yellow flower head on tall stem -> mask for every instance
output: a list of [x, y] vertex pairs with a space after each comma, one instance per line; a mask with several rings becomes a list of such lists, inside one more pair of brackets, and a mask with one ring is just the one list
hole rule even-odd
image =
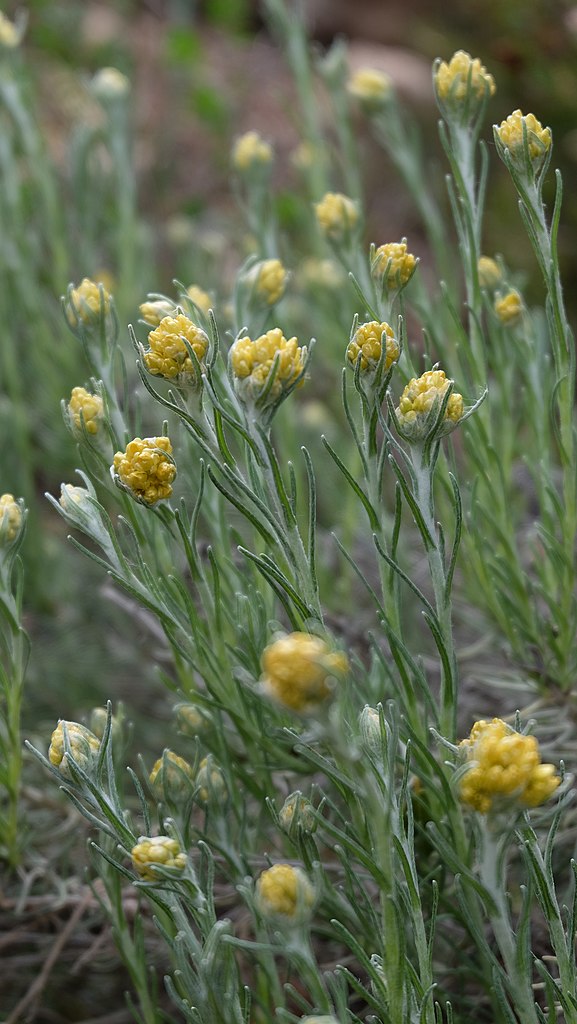
[[102, 284], [85, 277], [78, 286], [70, 291], [66, 307], [66, 314], [70, 326], [76, 327], [80, 324], [87, 326], [97, 323], [101, 315], [105, 316], [109, 313], [111, 297], [108, 291]]
[[94, 435], [98, 432], [104, 414], [103, 399], [98, 395], [93, 394], [82, 387], [74, 387], [68, 405], [69, 421], [75, 431], [81, 432], [83, 424], [87, 432]]
[[313, 713], [323, 706], [332, 696], [338, 679], [348, 672], [348, 659], [344, 653], [332, 650], [322, 638], [309, 633], [295, 632], [278, 638], [264, 649], [261, 662], [263, 673], [261, 680], [264, 692], [280, 705], [288, 709], [304, 715]]
[[400, 348], [391, 326], [385, 322], [370, 321], [358, 327], [347, 347], [346, 357], [350, 364], [355, 366], [360, 355], [360, 372], [364, 373], [375, 369], [380, 361], [384, 342], [386, 350], [384, 361], [384, 368], [385, 372], [398, 360], [400, 353]]
[[340, 241], [355, 228], [359, 220], [359, 211], [356, 202], [343, 194], [339, 193], [328, 192], [315, 206], [315, 211], [317, 222], [323, 234], [328, 238], [334, 241]]
[[316, 897], [315, 889], [302, 869], [288, 864], [276, 864], [262, 872], [256, 884], [256, 893], [257, 905], [263, 916], [277, 923], [298, 924], [310, 917]]
[[404, 287], [408, 282], [414, 273], [417, 263], [416, 257], [408, 251], [406, 241], [398, 243], [394, 242], [386, 243], [375, 249], [371, 264], [371, 274], [375, 280], [386, 283], [386, 287], [390, 290]]
[[136, 438], [130, 442], [124, 452], [117, 452], [114, 457], [113, 470], [120, 484], [138, 500], [147, 505], [152, 505], [162, 500], [169, 498], [172, 492], [172, 483], [176, 475], [176, 467], [172, 459], [172, 446], [168, 437], [162, 436], [142, 439]]
[[500, 126], [494, 126], [495, 136], [502, 147], [510, 152], [513, 159], [517, 162], [523, 161], [525, 138], [527, 142], [528, 152], [530, 160], [535, 163], [541, 162], [551, 147], [552, 141], [552, 135], [550, 127], [543, 127], [540, 121], [531, 113], [525, 115], [518, 109], [501, 122]]
[[479, 58], [473, 58], [467, 51], [459, 50], [454, 53], [449, 62], [441, 61], [436, 68], [434, 74], [434, 81], [437, 94], [441, 101], [448, 101], [454, 104], [463, 104], [469, 95], [478, 101], [482, 101], [486, 95], [493, 96], [496, 90], [494, 78], [486, 69]]
[[460, 745], [469, 768], [461, 778], [459, 792], [462, 801], [480, 813], [487, 814], [493, 811], [510, 811], [513, 807], [526, 808], [538, 806], [550, 797], [561, 783], [553, 764], [542, 764], [538, 743], [535, 737], [520, 734], [512, 729], [501, 719], [496, 718], [489, 722], [482, 720], [475, 723], [468, 738], [462, 741]]
[[188, 317], [181, 312], [163, 317], [158, 326], [148, 334], [148, 350], [142, 350], [143, 363], [150, 374], [170, 379], [192, 382], [196, 380], [197, 370], [192, 360], [185, 342], [190, 346], [200, 364], [208, 350], [208, 338], [205, 332]]
[[60, 721], [52, 734], [48, 754], [48, 761], [64, 775], [69, 776], [68, 757], [66, 745], [66, 740], [70, 754], [79, 767], [86, 771], [89, 771], [100, 751], [100, 741], [88, 728], [80, 723]]
[[[405, 388], [396, 411], [397, 419], [401, 430], [416, 441], [424, 439], [430, 427], [430, 416], [443, 400], [451, 383], [447, 378], [443, 370], [433, 369], [427, 371], [418, 378], [411, 379]], [[444, 414], [443, 432], [457, 424], [464, 414], [464, 403], [461, 395], [454, 392], [450, 395]]]
[[[274, 328], [255, 340], [245, 337], [238, 338], [231, 347], [229, 355], [231, 369], [235, 379], [239, 396], [245, 401], [259, 403], [259, 399], [263, 399], [265, 405], [273, 404], [285, 390], [293, 386], [304, 371], [307, 347], [298, 347], [296, 337], [286, 340], [280, 328]], [[270, 384], [270, 375], [276, 365], [275, 379]]]

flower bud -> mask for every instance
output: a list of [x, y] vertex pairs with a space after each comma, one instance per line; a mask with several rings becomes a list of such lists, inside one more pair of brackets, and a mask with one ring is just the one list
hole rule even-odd
[[0, 12], [0, 50], [14, 50], [19, 46], [23, 35], [23, 25], [19, 26], [15, 23], [9, 20], [4, 13]]
[[166, 315], [148, 336], [148, 349], [140, 348], [144, 365], [150, 374], [178, 382], [200, 386], [198, 366], [192, 361], [187, 343], [201, 365], [208, 349], [208, 337], [204, 331], [182, 312], [176, 312], [176, 315]]
[[286, 392], [301, 383], [305, 367], [306, 347], [298, 347], [296, 337], [286, 340], [280, 328], [274, 328], [254, 341], [248, 337], [238, 338], [231, 347], [229, 355], [230, 365], [235, 381], [236, 390], [241, 400], [248, 404], [263, 408], [271, 406]]
[[173, 316], [177, 315], [177, 308], [174, 302], [168, 299], [157, 299], [144, 302], [139, 307], [140, 316], [149, 326], [156, 327], [160, 324], [164, 317]]
[[389, 290], [402, 289], [408, 282], [414, 273], [417, 263], [415, 256], [407, 251], [406, 240], [399, 243], [392, 242], [384, 244], [375, 249], [371, 261], [371, 275], [377, 282]]
[[187, 761], [170, 750], [165, 750], [161, 758], [156, 761], [149, 776], [150, 785], [157, 799], [161, 800], [166, 799], [174, 803], [181, 802], [191, 795], [193, 783], [193, 769]]
[[204, 290], [195, 284], [191, 284], [186, 290], [186, 295], [205, 316], [207, 316], [210, 310], [214, 308], [214, 303], [210, 295]]
[[68, 422], [73, 433], [78, 437], [83, 437], [83, 430], [92, 435], [98, 434], [104, 415], [104, 408], [103, 401], [100, 395], [91, 393], [82, 387], [76, 387], [72, 390], [70, 399], [67, 406]]
[[262, 873], [256, 883], [256, 895], [257, 905], [262, 915], [276, 925], [294, 925], [306, 922], [311, 916], [316, 896], [315, 889], [302, 869], [288, 864], [276, 864]]
[[383, 109], [392, 95], [392, 81], [386, 73], [374, 68], [364, 67], [353, 73], [348, 81], [347, 90], [350, 96], [357, 100], [364, 111], [370, 113]]
[[370, 753], [377, 755], [382, 754], [382, 737], [380, 716], [378, 710], [366, 704], [359, 716], [359, 728], [361, 737], [361, 741], [366, 750]]
[[384, 361], [384, 367], [385, 373], [398, 360], [400, 353], [400, 347], [389, 324], [372, 321], [358, 327], [348, 345], [346, 352], [346, 358], [354, 368], [360, 356], [360, 374], [374, 372], [380, 362], [384, 342], [386, 350]]
[[[452, 382], [447, 379], [444, 370], [433, 369], [426, 372], [419, 377], [411, 379], [402, 394], [396, 413], [400, 432], [406, 439], [417, 443], [426, 439], [434, 428], [440, 407]], [[438, 429], [439, 436], [447, 433], [454, 429], [464, 414], [464, 405], [462, 396], [454, 391], [450, 396], [445, 409], [443, 421]]]
[[176, 840], [168, 836], [163, 835], [154, 837], [140, 837], [138, 844], [134, 846], [131, 852], [132, 863], [135, 870], [144, 881], [161, 881], [161, 875], [154, 869], [158, 867], [171, 869], [176, 873], [181, 873], [186, 865], [187, 857]]
[[91, 90], [94, 96], [104, 103], [117, 100], [126, 97], [130, 90], [130, 84], [129, 80], [121, 71], [114, 67], [104, 67], [96, 72], [91, 81]]
[[522, 320], [523, 312], [523, 304], [521, 296], [518, 291], [512, 289], [506, 295], [497, 297], [494, 304], [494, 309], [497, 316], [503, 325], [510, 327], [514, 326]]
[[311, 833], [315, 832], [318, 824], [312, 803], [298, 791], [296, 791], [287, 797], [279, 813], [279, 819], [282, 827], [288, 834], [293, 828], [301, 829], [306, 832]]
[[493, 76], [489, 74], [478, 58], [473, 58], [466, 51], [458, 50], [449, 62], [439, 61], [435, 63], [433, 75], [436, 94], [439, 107], [446, 117], [456, 116], [460, 120], [469, 120], [478, 112], [486, 98], [494, 95], [496, 88]]
[[543, 127], [540, 121], [531, 113], [524, 115], [521, 110], [517, 109], [498, 126], [494, 126], [495, 139], [499, 153], [503, 156], [504, 151], [508, 151], [513, 161], [519, 170], [525, 170], [526, 153], [535, 170], [542, 164], [552, 146], [552, 133], [549, 127]]
[[200, 710], [195, 704], [187, 703], [181, 703], [174, 708], [175, 712], [178, 731], [183, 735], [191, 737], [198, 736], [209, 727], [210, 723], [209, 715], [205, 712]]
[[329, 239], [337, 243], [343, 241], [350, 235], [357, 225], [359, 220], [359, 212], [357, 203], [341, 193], [328, 192], [315, 206], [316, 219], [322, 233]]
[[348, 670], [348, 660], [344, 652], [334, 651], [321, 637], [301, 632], [295, 632], [278, 638], [264, 649], [261, 662], [263, 671], [262, 686], [265, 693], [282, 706], [301, 714], [310, 714], [315, 712], [332, 697], [338, 678], [346, 674]]
[[68, 722], [61, 720], [52, 734], [48, 754], [48, 758], [51, 764], [59, 769], [62, 775], [70, 778], [70, 772], [68, 764], [68, 752], [78, 766], [86, 772], [91, 772], [100, 750], [100, 740], [85, 726], [75, 722]]
[[17, 501], [11, 493], [5, 493], [0, 496], [0, 548], [7, 547], [15, 542], [19, 535], [23, 526], [24, 514], [24, 504], [22, 499]]
[[87, 327], [97, 326], [101, 318], [108, 317], [111, 307], [111, 296], [103, 285], [85, 277], [77, 287], [70, 290], [66, 297], [65, 304], [66, 317], [71, 329], [77, 329], [82, 326]]
[[279, 259], [270, 259], [257, 262], [245, 273], [243, 283], [251, 289], [252, 295], [259, 305], [269, 307], [278, 303], [284, 294], [288, 275], [285, 268]]
[[[106, 708], [102, 707], [96, 707], [91, 710], [89, 720], [90, 728], [99, 741], [103, 740], [108, 721], [108, 712]], [[121, 718], [116, 715], [111, 715], [111, 738], [113, 742], [120, 738], [121, 732]]]
[[501, 282], [502, 278], [501, 270], [498, 264], [494, 259], [484, 256], [480, 256], [478, 263], [478, 271], [479, 283], [482, 288], [492, 291], [496, 289]]
[[172, 458], [172, 446], [168, 437], [163, 436], [151, 438], [136, 438], [129, 443], [125, 452], [116, 452], [112, 469], [115, 482], [129, 492], [139, 502], [146, 505], [152, 505], [162, 500], [169, 498], [172, 493], [172, 483], [176, 475], [176, 467]]
[[234, 145], [232, 153], [232, 162], [235, 169], [242, 174], [269, 167], [272, 163], [273, 157], [273, 147], [261, 137], [259, 133], [253, 130], [246, 133], [238, 138]]
[[205, 804], [212, 803], [221, 805], [228, 794], [226, 783], [221, 769], [210, 754], [201, 760], [195, 780], [196, 788], [196, 793], [200, 801]]

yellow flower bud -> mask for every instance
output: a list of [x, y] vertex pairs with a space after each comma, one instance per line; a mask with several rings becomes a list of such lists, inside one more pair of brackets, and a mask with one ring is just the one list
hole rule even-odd
[[523, 305], [521, 295], [516, 290], [512, 289], [506, 295], [498, 297], [494, 304], [494, 310], [499, 320], [506, 326], [514, 326], [521, 321], [523, 313]]
[[193, 783], [193, 769], [187, 761], [170, 750], [165, 750], [162, 757], [155, 762], [149, 776], [149, 781], [155, 796], [159, 799], [168, 799], [174, 802], [180, 801], [190, 794]]
[[273, 147], [261, 137], [259, 133], [253, 130], [242, 135], [235, 142], [232, 153], [232, 163], [236, 170], [242, 173], [255, 168], [267, 167], [273, 162]]
[[503, 147], [509, 150], [513, 159], [519, 164], [523, 165], [524, 149], [524, 136], [526, 136], [529, 156], [534, 163], [541, 161], [550, 149], [552, 142], [552, 133], [549, 127], [544, 128], [531, 112], [524, 116], [521, 110], [517, 108], [508, 118], [501, 122], [500, 127], [494, 126], [496, 137]]
[[23, 32], [0, 11], [0, 48], [11, 49], [15, 49], [20, 43]]
[[207, 316], [210, 309], [214, 308], [214, 303], [209, 294], [197, 285], [191, 284], [186, 290], [186, 294], [204, 315]]
[[380, 755], [382, 751], [382, 739], [380, 717], [379, 712], [375, 709], [366, 704], [359, 716], [359, 728], [363, 745], [369, 752]]
[[101, 316], [109, 315], [111, 297], [103, 285], [85, 277], [77, 287], [72, 289], [67, 299], [66, 306], [66, 316], [71, 327], [75, 328], [80, 325], [89, 326], [97, 324]]
[[372, 371], [376, 368], [381, 357], [383, 342], [385, 342], [386, 352], [384, 363], [385, 372], [398, 360], [400, 353], [399, 345], [389, 324], [372, 321], [358, 327], [347, 347], [346, 354], [347, 359], [354, 367], [360, 355], [360, 369], [361, 373]]
[[333, 651], [322, 638], [308, 633], [294, 632], [277, 639], [264, 650], [261, 663], [263, 671], [262, 684], [264, 692], [284, 707], [302, 714], [314, 713], [332, 696], [337, 679], [347, 673], [349, 667], [347, 657], [343, 652]]
[[92, 77], [91, 86], [92, 91], [97, 98], [105, 102], [125, 97], [130, 92], [130, 83], [128, 78], [121, 71], [114, 67], [103, 67]]
[[258, 907], [263, 916], [275, 923], [296, 924], [306, 921], [311, 915], [316, 896], [315, 889], [302, 869], [288, 864], [277, 864], [262, 872], [256, 884], [256, 897]]
[[347, 88], [350, 95], [359, 102], [362, 107], [368, 112], [382, 108], [390, 97], [392, 92], [392, 81], [386, 73], [374, 68], [364, 67], [353, 73], [348, 81]]
[[[102, 741], [106, 728], [108, 720], [108, 713], [105, 707], [94, 707], [90, 714], [90, 728], [99, 741]], [[116, 715], [111, 715], [111, 737], [113, 741], [120, 737], [121, 729], [121, 721], [120, 717]]]
[[408, 252], [406, 242], [397, 243], [393, 242], [381, 245], [375, 250], [371, 265], [371, 273], [374, 279], [385, 284], [388, 289], [399, 289], [405, 286], [412, 276], [417, 265], [417, 261], [414, 255]]
[[13, 495], [9, 493], [5, 493], [0, 496], [0, 547], [6, 546], [14, 541], [17, 537], [21, 529], [23, 518], [22, 504], [17, 502]]
[[161, 881], [161, 875], [155, 871], [156, 867], [168, 868], [182, 873], [186, 865], [187, 857], [176, 840], [168, 836], [162, 835], [154, 837], [140, 837], [138, 844], [134, 846], [131, 852], [132, 863], [136, 872], [146, 881]]
[[325, 236], [334, 241], [341, 241], [355, 228], [359, 219], [359, 211], [356, 202], [341, 193], [327, 192], [321, 201], [315, 204], [315, 212], [318, 225]]
[[[430, 431], [438, 406], [443, 400], [446, 392], [451, 383], [442, 370], [433, 369], [426, 372], [419, 377], [411, 379], [403, 391], [396, 413], [400, 428], [410, 440], [419, 441], [424, 439]], [[464, 405], [462, 396], [454, 391], [450, 396], [445, 411], [443, 424], [440, 432], [446, 433], [456, 425], [464, 414]]]
[[152, 505], [161, 500], [169, 498], [172, 492], [172, 483], [176, 475], [176, 466], [171, 458], [172, 446], [168, 437], [161, 436], [150, 438], [136, 438], [129, 443], [125, 452], [117, 452], [114, 457], [113, 470], [122, 486], [131, 492], [136, 499], [145, 504]]
[[500, 283], [502, 279], [501, 269], [495, 260], [489, 257], [481, 256], [478, 262], [478, 273], [480, 286], [488, 290], [494, 290]]
[[554, 793], [560, 783], [552, 764], [542, 764], [537, 740], [533, 737], [519, 734], [500, 719], [496, 718], [489, 722], [482, 720], [475, 723], [468, 738], [462, 741], [460, 745], [466, 761], [470, 766], [460, 782], [460, 797], [464, 803], [483, 814], [499, 811], [511, 812], [513, 808], [533, 807], [542, 803]]
[[75, 722], [67, 722], [61, 720], [52, 734], [48, 754], [48, 759], [53, 766], [58, 768], [63, 775], [70, 778], [70, 772], [68, 764], [68, 755], [66, 751], [64, 730], [66, 732], [67, 743], [70, 753], [74, 760], [84, 771], [89, 772], [93, 766], [100, 749], [100, 741], [87, 727]]
[[164, 317], [174, 316], [178, 313], [175, 304], [167, 299], [159, 299], [145, 302], [139, 306], [139, 311], [142, 319], [149, 325], [156, 328], [161, 322]]
[[212, 802], [221, 803], [227, 795], [227, 786], [222, 771], [211, 755], [201, 760], [196, 777], [196, 790], [198, 798], [204, 803]]
[[486, 95], [493, 96], [496, 90], [494, 78], [481, 63], [480, 58], [472, 58], [468, 52], [460, 50], [454, 54], [449, 62], [441, 61], [436, 68], [434, 74], [434, 82], [438, 98], [443, 101], [454, 106], [462, 106], [468, 97], [478, 102], [482, 101]]
[[269, 259], [257, 263], [247, 272], [246, 279], [253, 288], [257, 298], [267, 306], [273, 306], [281, 299], [284, 293], [288, 276], [285, 268], [279, 259]]
[[184, 338], [201, 364], [208, 348], [208, 338], [205, 332], [183, 313], [163, 317], [156, 329], [150, 332], [148, 338], [149, 350], [142, 350], [143, 362], [150, 374], [180, 381], [192, 382], [196, 380], [197, 372], [183, 339]]
[[91, 393], [82, 387], [74, 387], [68, 405], [69, 422], [74, 430], [81, 435], [83, 426], [88, 433], [94, 435], [98, 432], [104, 413], [103, 399], [99, 396]]
[[[282, 393], [292, 387], [304, 370], [307, 347], [298, 347], [296, 337], [286, 340], [280, 328], [274, 328], [254, 341], [247, 337], [238, 338], [233, 344], [229, 352], [230, 363], [239, 396], [248, 403], [262, 404], [266, 407], [274, 403]], [[276, 360], [276, 373], [271, 386], [269, 379]]]
[[200, 710], [196, 705], [188, 703], [184, 703], [176, 706], [175, 711], [178, 729], [181, 734], [192, 737], [199, 735], [208, 727], [210, 721], [206, 713]]
[[289, 795], [286, 799], [279, 813], [279, 818], [282, 828], [288, 833], [293, 827], [300, 828], [304, 831], [312, 833], [316, 830], [318, 824], [316, 818], [313, 806], [310, 801], [298, 791]]

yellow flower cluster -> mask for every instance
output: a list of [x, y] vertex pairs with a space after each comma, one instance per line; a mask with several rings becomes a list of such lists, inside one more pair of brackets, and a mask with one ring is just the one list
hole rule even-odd
[[242, 397], [257, 399], [265, 387], [276, 358], [277, 362], [276, 376], [267, 396], [267, 404], [275, 401], [284, 390], [291, 386], [303, 371], [305, 363], [306, 348], [298, 347], [296, 337], [286, 340], [280, 328], [275, 328], [253, 341], [248, 337], [239, 338], [232, 345], [230, 351], [230, 362], [233, 374], [242, 385], [240, 392]]
[[[444, 370], [431, 370], [424, 373], [418, 378], [412, 378], [404, 389], [399, 405], [396, 411], [400, 426], [406, 428], [423, 425], [426, 418], [433, 408], [436, 402], [442, 401], [445, 393], [451, 382], [447, 379]], [[462, 395], [453, 392], [450, 397], [445, 412], [445, 419], [456, 423], [462, 418], [464, 411], [464, 405]]]
[[407, 250], [406, 242], [395, 243], [391, 242], [379, 246], [375, 251], [371, 267], [372, 276], [377, 279], [386, 279], [387, 288], [393, 289], [405, 286], [411, 277], [416, 267], [416, 257]]
[[195, 284], [191, 284], [186, 290], [186, 294], [205, 315], [207, 315], [210, 309], [214, 307], [214, 303], [209, 294], [204, 290]]
[[16, 501], [13, 495], [9, 493], [5, 493], [0, 496], [0, 544], [7, 544], [12, 542], [16, 537], [19, 532], [22, 522], [22, 511], [20, 506]]
[[105, 288], [89, 278], [85, 277], [78, 286], [71, 291], [67, 308], [67, 317], [69, 324], [73, 327], [78, 326], [79, 322], [85, 325], [89, 325], [97, 321], [101, 314], [106, 315], [110, 310], [110, 294]]
[[93, 435], [97, 433], [103, 417], [103, 401], [100, 396], [91, 393], [82, 387], [76, 387], [72, 390], [68, 408], [70, 422], [77, 431], [81, 431], [83, 423], [87, 432]]
[[335, 241], [341, 240], [345, 235], [355, 227], [359, 219], [359, 211], [356, 203], [344, 194], [327, 192], [321, 201], [315, 204], [315, 213], [318, 224], [324, 235]]
[[360, 354], [360, 369], [363, 373], [376, 367], [381, 357], [384, 335], [386, 350], [384, 365], [385, 372], [399, 359], [400, 349], [392, 328], [385, 322], [370, 321], [358, 327], [346, 350], [346, 358], [354, 367]]
[[502, 277], [500, 267], [494, 259], [485, 256], [481, 256], [478, 261], [478, 270], [479, 282], [482, 288], [489, 290], [495, 289], [501, 281]]
[[150, 438], [136, 438], [129, 443], [125, 452], [117, 452], [114, 457], [113, 468], [122, 483], [139, 500], [148, 505], [152, 505], [161, 500], [167, 499], [172, 493], [172, 483], [176, 475], [176, 467], [171, 459], [172, 447], [169, 437], [162, 436]]
[[269, 919], [282, 919], [296, 923], [306, 919], [310, 914], [315, 902], [315, 890], [304, 871], [300, 868], [287, 864], [275, 864], [261, 874], [256, 884], [257, 903], [262, 914]]
[[524, 127], [526, 132], [529, 155], [532, 161], [536, 161], [543, 157], [551, 147], [552, 141], [552, 136], [550, 127], [544, 128], [539, 120], [531, 113], [524, 115], [521, 110], [517, 109], [495, 129], [497, 137], [503, 146], [509, 150], [514, 157], [522, 157], [524, 141]]
[[[287, 278], [287, 272], [280, 259], [271, 259], [263, 261], [256, 265], [255, 270], [254, 284], [258, 297], [268, 305], [272, 306], [277, 303], [284, 294]], [[249, 271], [249, 278], [253, 275]]]
[[514, 731], [502, 720], [496, 718], [489, 722], [482, 720], [475, 723], [468, 738], [462, 741], [460, 745], [471, 766], [460, 781], [460, 796], [462, 801], [479, 812], [485, 814], [493, 810], [504, 809], [513, 802], [523, 807], [535, 807], [547, 800], [559, 786], [560, 780], [555, 774], [555, 767], [551, 764], [542, 764], [537, 740], [533, 737], [522, 735]]
[[499, 320], [506, 326], [513, 326], [521, 320], [523, 312], [523, 305], [521, 296], [518, 291], [512, 289], [507, 294], [496, 299], [494, 306], [495, 312]]
[[139, 311], [142, 318], [149, 326], [157, 327], [161, 322], [164, 317], [176, 315], [177, 310], [175, 304], [167, 299], [158, 299], [142, 303], [139, 307]]
[[205, 332], [183, 313], [163, 317], [156, 329], [150, 332], [148, 338], [149, 350], [143, 353], [143, 361], [149, 373], [169, 379], [180, 377], [195, 377], [195, 369], [183, 339], [188, 343], [200, 363], [205, 356], [208, 346], [208, 338]]
[[242, 135], [236, 141], [232, 153], [232, 164], [239, 172], [245, 172], [254, 167], [270, 165], [273, 158], [273, 147], [261, 137], [259, 133], [253, 130]]
[[166, 750], [161, 758], [155, 762], [149, 776], [149, 781], [155, 795], [160, 799], [166, 796], [174, 800], [185, 797], [190, 790], [193, 782], [193, 769], [187, 761], [170, 750]]
[[308, 633], [295, 632], [281, 637], [265, 648], [261, 662], [263, 671], [262, 684], [266, 693], [284, 707], [302, 714], [314, 713], [331, 695], [337, 678], [348, 671], [348, 659], [344, 653], [332, 650], [322, 638]]
[[100, 749], [100, 741], [88, 728], [81, 724], [74, 722], [66, 722], [60, 721], [52, 734], [48, 754], [48, 759], [53, 766], [58, 768], [62, 774], [68, 775], [67, 755], [65, 749], [64, 728], [66, 732], [70, 752], [77, 764], [84, 770], [89, 770]]
[[473, 58], [467, 51], [459, 50], [454, 54], [449, 62], [441, 61], [435, 73], [435, 83], [438, 96], [442, 100], [452, 100], [461, 103], [465, 100], [469, 92], [478, 100], [482, 100], [486, 94], [493, 96], [496, 90], [495, 82], [493, 77], [482, 64], [479, 58]]
[[381, 108], [391, 94], [392, 84], [390, 77], [385, 73], [377, 69], [369, 67], [363, 67], [352, 74], [347, 85], [348, 92], [354, 98], [367, 110]]
[[162, 835], [154, 837], [140, 837], [139, 842], [131, 850], [132, 864], [137, 873], [146, 881], [152, 881], [159, 880], [159, 876], [154, 869], [158, 866], [169, 868], [181, 871], [185, 868], [187, 859], [178, 842], [169, 836]]

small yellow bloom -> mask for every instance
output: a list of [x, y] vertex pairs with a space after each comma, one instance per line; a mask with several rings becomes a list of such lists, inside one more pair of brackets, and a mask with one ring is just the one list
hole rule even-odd
[[368, 111], [381, 108], [390, 97], [392, 90], [392, 81], [386, 73], [374, 68], [364, 67], [353, 73], [348, 82], [347, 89], [350, 95], [358, 101]]
[[202, 362], [208, 348], [208, 338], [205, 332], [183, 313], [163, 317], [157, 328], [149, 333], [148, 339], [149, 349], [143, 352], [143, 361], [149, 373], [169, 379], [176, 378], [194, 380], [196, 376], [196, 371], [183, 339], [188, 342], [199, 362]]
[[23, 515], [21, 506], [10, 493], [5, 493], [0, 496], [0, 546], [6, 545], [12, 542], [17, 536], [21, 528]]
[[518, 291], [513, 289], [504, 296], [497, 298], [494, 304], [495, 313], [501, 322], [506, 326], [513, 326], [521, 321], [523, 313], [523, 305], [521, 296]]
[[560, 783], [552, 764], [542, 764], [537, 740], [533, 737], [519, 734], [500, 719], [496, 718], [489, 722], [482, 720], [475, 723], [468, 738], [462, 741], [460, 745], [470, 766], [460, 783], [460, 796], [462, 801], [480, 813], [486, 814], [494, 810], [505, 810], [515, 804], [521, 807], [533, 807], [542, 803], [554, 793]]
[[247, 279], [251, 282], [259, 299], [269, 306], [275, 305], [283, 296], [287, 280], [287, 272], [280, 259], [269, 259], [258, 263], [248, 271]]
[[140, 501], [148, 505], [152, 505], [161, 500], [169, 498], [172, 492], [172, 483], [176, 475], [176, 468], [171, 458], [172, 446], [168, 437], [162, 436], [142, 439], [137, 437], [129, 443], [125, 452], [117, 452], [114, 457], [113, 468], [121, 483]]
[[[444, 371], [434, 369], [426, 372], [419, 377], [411, 379], [403, 391], [396, 413], [400, 427], [416, 440], [423, 439], [427, 432], [429, 415], [436, 405], [442, 401], [451, 382], [447, 379]], [[454, 392], [450, 395], [445, 412], [445, 425], [456, 424], [464, 415], [464, 405], [462, 396]]]
[[264, 691], [277, 702], [286, 708], [302, 714], [313, 713], [332, 695], [337, 679], [348, 671], [348, 659], [344, 653], [332, 650], [322, 638], [308, 633], [295, 632], [279, 638], [264, 649], [261, 662], [263, 671], [262, 684]]
[[12, 22], [0, 11], [0, 48], [15, 49], [19, 44], [21, 40], [21, 34], [16, 25]]
[[489, 257], [481, 256], [478, 262], [478, 273], [480, 286], [488, 290], [494, 290], [500, 284], [502, 277], [501, 271], [499, 266], [495, 260]]
[[232, 153], [232, 162], [237, 171], [246, 172], [256, 167], [264, 167], [270, 165], [273, 159], [273, 147], [261, 137], [259, 133], [253, 130], [242, 135], [235, 142]]
[[460, 50], [454, 54], [449, 62], [442, 61], [436, 69], [434, 78], [437, 93], [439, 98], [444, 101], [452, 101], [460, 105], [470, 95], [480, 102], [486, 95], [493, 96], [496, 90], [494, 78], [481, 63], [480, 58], [472, 58], [468, 52]]
[[193, 782], [193, 769], [187, 761], [170, 750], [165, 750], [162, 757], [155, 762], [149, 776], [149, 781], [155, 795], [160, 799], [167, 797], [175, 801], [184, 797], [189, 793]]
[[495, 133], [503, 147], [509, 150], [513, 158], [523, 160], [524, 142], [524, 129], [525, 129], [530, 159], [535, 162], [541, 160], [552, 146], [552, 133], [549, 127], [544, 128], [531, 112], [524, 116], [521, 110], [517, 108], [506, 120], [502, 121], [499, 127], [495, 126]]
[[197, 796], [204, 803], [208, 803], [211, 801], [221, 803], [227, 794], [227, 789], [225, 780], [222, 771], [211, 755], [201, 760], [196, 778]]
[[381, 357], [383, 340], [383, 335], [386, 347], [386, 354], [384, 362], [384, 370], [386, 371], [398, 360], [400, 353], [399, 345], [389, 324], [372, 321], [358, 327], [346, 350], [346, 358], [354, 367], [360, 354], [360, 369], [362, 373], [375, 369]]
[[89, 278], [85, 277], [78, 286], [71, 291], [67, 305], [66, 313], [69, 324], [73, 327], [77, 327], [81, 323], [85, 325], [94, 325], [102, 315], [106, 316], [110, 310], [110, 294], [105, 288]]
[[404, 287], [410, 279], [415, 269], [417, 261], [414, 255], [407, 251], [406, 242], [395, 243], [391, 242], [379, 246], [375, 251], [371, 266], [371, 272], [373, 277], [378, 280], [385, 280], [388, 288], [392, 289]]
[[359, 218], [359, 211], [356, 202], [343, 194], [339, 193], [328, 192], [315, 206], [316, 219], [323, 234], [332, 240], [339, 241], [357, 225]]
[[186, 290], [186, 294], [205, 316], [208, 315], [210, 309], [214, 309], [214, 303], [209, 294], [204, 290], [195, 284], [191, 284]]
[[72, 391], [68, 407], [68, 411], [71, 425], [81, 434], [83, 425], [87, 432], [93, 435], [97, 433], [104, 414], [103, 400], [100, 396], [91, 393], [82, 387], [75, 387]]
[[256, 884], [256, 893], [257, 903], [262, 914], [273, 921], [291, 923], [300, 923], [310, 917], [315, 900], [315, 889], [302, 869], [288, 864], [277, 864], [262, 872]]
[[88, 728], [81, 724], [74, 722], [67, 722], [61, 720], [52, 734], [48, 754], [48, 759], [53, 766], [58, 768], [63, 775], [70, 776], [65, 747], [64, 729], [65, 729], [70, 753], [79, 767], [88, 772], [93, 765], [94, 760], [98, 755], [100, 748], [100, 741]]
[[155, 871], [155, 867], [159, 866], [181, 871], [185, 868], [187, 857], [176, 840], [168, 836], [162, 835], [154, 837], [140, 837], [138, 844], [134, 846], [131, 852], [132, 863], [136, 872], [146, 881], [160, 881], [160, 875]]
[[277, 360], [276, 377], [266, 397], [266, 404], [270, 405], [297, 380], [304, 370], [307, 347], [298, 347], [296, 337], [286, 340], [280, 328], [274, 328], [254, 341], [247, 337], [238, 338], [231, 347], [229, 356], [232, 371], [238, 383], [239, 394], [244, 400], [257, 401], [267, 385], [275, 360]]
[[161, 322], [164, 317], [176, 315], [177, 311], [175, 304], [171, 301], [167, 299], [160, 299], [144, 302], [139, 307], [139, 311], [142, 319], [149, 325], [156, 328]]

